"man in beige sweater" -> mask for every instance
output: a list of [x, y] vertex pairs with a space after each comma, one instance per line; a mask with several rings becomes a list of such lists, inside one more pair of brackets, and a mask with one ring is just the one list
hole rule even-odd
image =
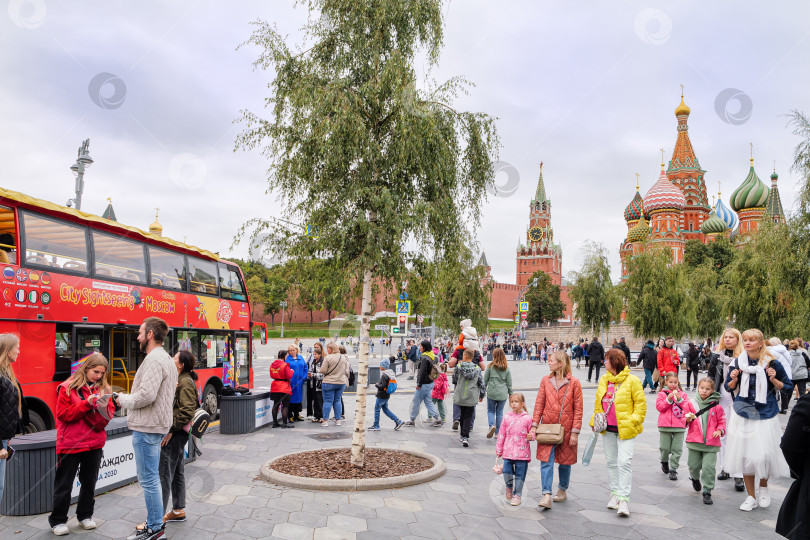
[[160, 447], [161, 441], [172, 425], [172, 409], [178, 375], [174, 362], [162, 346], [168, 331], [167, 323], [158, 317], [148, 317], [140, 326], [138, 338], [142, 351], [147, 353], [135, 376], [130, 394], [118, 394], [116, 402], [127, 410], [127, 422], [132, 434], [132, 439], [139, 484], [143, 490], [147, 509], [147, 521], [138, 527], [128, 540], [154, 540], [164, 537], [162, 493], [159, 475]]

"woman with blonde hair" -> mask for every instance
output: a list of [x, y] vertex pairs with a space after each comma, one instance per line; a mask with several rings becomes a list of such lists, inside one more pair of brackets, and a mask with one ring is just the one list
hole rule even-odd
[[11, 365], [17, 360], [20, 350], [20, 342], [18, 336], [11, 334], [0, 334], [0, 441], [3, 445], [0, 449], [0, 500], [4, 490], [6, 460], [8, 456], [8, 442], [20, 430], [20, 420], [23, 415], [23, 409], [22, 392]]
[[492, 438], [495, 433], [500, 431], [504, 407], [508, 398], [512, 395], [512, 377], [503, 348], [497, 347], [493, 351], [493, 360], [484, 372], [484, 384], [486, 385], [488, 421], [489, 427], [487, 438]]
[[[757, 329], [748, 329], [742, 335], [743, 351], [731, 365], [725, 384], [727, 390], [734, 394], [733, 413], [729, 418], [727, 447], [724, 466], [733, 476], [742, 475], [748, 496], [739, 508], [744, 511], [750, 511], [759, 506], [765, 508], [770, 505], [771, 500], [768, 490], [768, 480], [772, 477], [787, 477], [790, 471], [779, 447], [782, 431], [777, 415], [780, 409], [779, 401], [777, 397], [779, 391], [792, 389], [793, 384], [781, 364], [768, 349], [763, 333]], [[759, 493], [755, 493], [755, 478], [760, 478]]]
[[[726, 378], [729, 372], [729, 366], [743, 351], [743, 343], [741, 333], [735, 328], [727, 328], [723, 333], [715, 349], [716, 356], [714, 360], [716, 373], [715, 378], [715, 388], [718, 388], [721, 395], [720, 404], [723, 408], [726, 420], [730, 419], [733, 396], [725, 387]], [[726, 480], [732, 477], [725, 466], [725, 452], [727, 445], [727, 429], [721, 437], [721, 448], [717, 457], [716, 470], [720, 471], [717, 477], [718, 480]], [[741, 492], [745, 489], [743, 480], [740, 476], [734, 478], [735, 489]]]
[[107, 359], [96, 351], [86, 358], [71, 377], [57, 387], [56, 421], [57, 431], [56, 442], [57, 465], [54, 482], [53, 509], [48, 519], [53, 533], [59, 536], [69, 534], [67, 524], [71, 495], [77, 473], [81, 484], [75, 515], [84, 529], [96, 529], [96, 524], [93, 520], [95, 487], [102, 458], [102, 451], [107, 439], [105, 428], [113, 414], [115, 406], [110, 396], [111, 390], [106, 380], [109, 365]]
[[[561, 424], [564, 431], [562, 443], [556, 444], [542, 444], [538, 441], [536, 458], [541, 461], [541, 474], [542, 498], [538, 507], [550, 509], [553, 502], [562, 502], [566, 500], [571, 474], [571, 466], [577, 462], [578, 436], [581, 428], [583, 413], [583, 400], [580, 380], [572, 376], [569, 356], [563, 351], [555, 351], [549, 359], [550, 373], [541, 380], [535, 402], [530, 437], [535, 438], [539, 424]], [[552, 491], [555, 461], [558, 465], [558, 493], [552, 497]]]

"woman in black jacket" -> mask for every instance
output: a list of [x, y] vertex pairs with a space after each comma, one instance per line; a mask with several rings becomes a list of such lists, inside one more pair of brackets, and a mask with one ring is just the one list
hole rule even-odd
[[22, 392], [11, 365], [16, 361], [20, 351], [19, 338], [12, 334], [0, 334], [0, 441], [3, 445], [0, 449], [0, 499], [2, 499], [4, 489], [6, 460], [8, 456], [8, 442], [19, 431], [23, 408], [22, 401]]

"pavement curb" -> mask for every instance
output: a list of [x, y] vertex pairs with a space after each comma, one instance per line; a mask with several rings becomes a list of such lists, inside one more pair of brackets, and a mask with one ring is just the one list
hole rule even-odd
[[297, 452], [277, 457], [265, 463], [260, 470], [261, 477], [266, 481], [279, 485], [300, 489], [334, 491], [365, 491], [406, 487], [435, 480], [445, 474], [446, 468], [445, 462], [437, 456], [414, 450], [406, 450], [399, 448], [374, 446], [374, 449], [387, 450], [424, 458], [432, 462], [433, 466], [429, 469], [416, 473], [399, 476], [371, 479], [324, 479], [293, 476], [276, 471], [270, 466], [276, 461], [286, 456], [305, 452]]

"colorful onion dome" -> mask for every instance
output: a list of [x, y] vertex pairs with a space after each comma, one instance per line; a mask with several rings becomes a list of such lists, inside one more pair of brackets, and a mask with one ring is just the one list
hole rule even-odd
[[778, 180], [778, 174], [774, 171], [770, 176], [771, 180]]
[[680, 104], [676, 107], [675, 111], [675, 115], [677, 116], [684, 115], [689, 115], [690, 113], [690, 109], [684, 102], [683, 95], [682, 95]]
[[638, 220], [644, 215], [644, 211], [643, 200], [639, 192], [637, 191], [634, 197], [630, 203], [629, 203], [624, 212], [624, 218], [626, 222]]
[[639, 220], [637, 224], [629, 230], [628, 235], [628, 241], [635, 243], [645, 241], [651, 230], [648, 224], [643, 215]]
[[726, 232], [728, 229], [726, 222], [719, 218], [714, 209], [707, 220], [702, 223], [701, 230], [702, 234], [718, 234]]
[[666, 172], [662, 169], [661, 174], [656, 182], [650, 189], [644, 197], [644, 210], [649, 213], [657, 210], [666, 209], [682, 210], [687, 202], [680, 189], [673, 184], [667, 177]]
[[724, 221], [729, 229], [734, 229], [737, 225], [738, 219], [735, 213], [722, 202], [722, 199], [719, 199], [715, 207], [714, 212], [717, 216], [719, 218]]
[[760, 179], [754, 171], [753, 162], [752, 158], [749, 173], [745, 180], [733, 193], [730, 200], [732, 209], [738, 212], [742, 210], [761, 207], [764, 207], [768, 198], [770, 190]]

